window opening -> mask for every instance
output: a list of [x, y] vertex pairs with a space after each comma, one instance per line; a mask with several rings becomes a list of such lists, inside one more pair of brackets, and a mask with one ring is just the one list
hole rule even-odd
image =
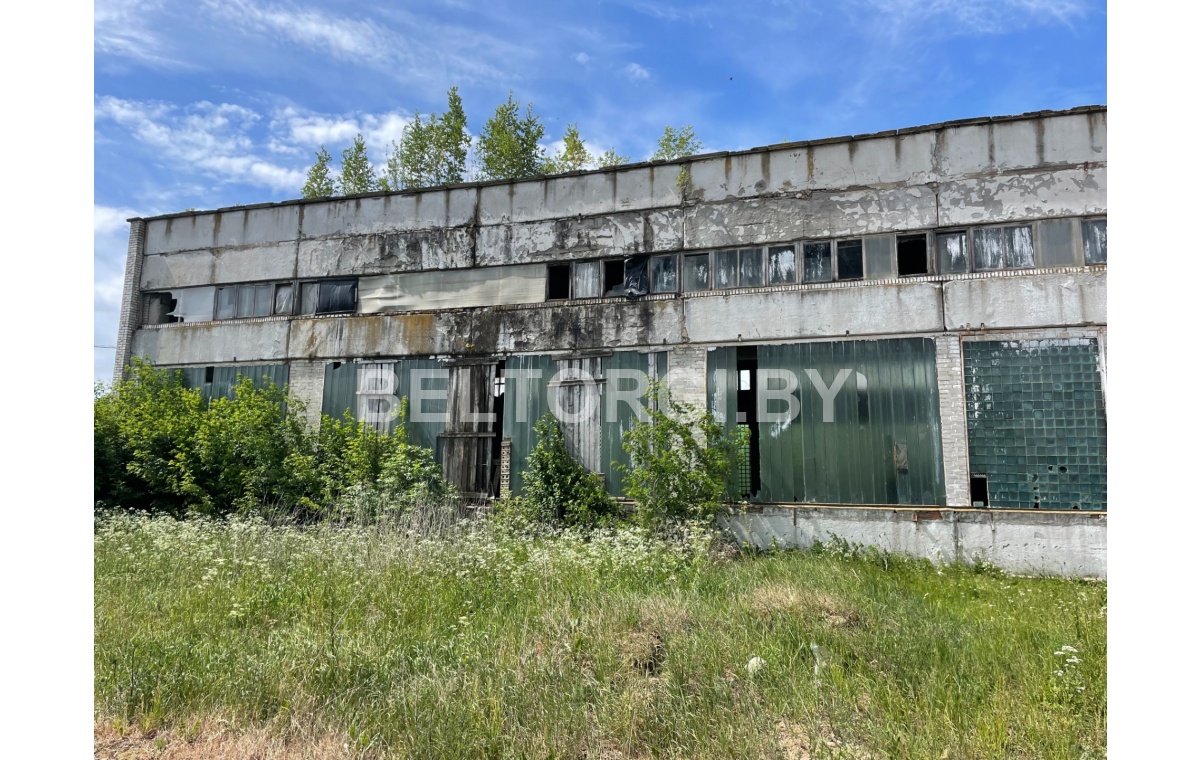
[[548, 265], [547, 278], [547, 287], [546, 300], [564, 300], [570, 298], [571, 268], [569, 264]]
[[840, 241], [837, 244], [837, 280], [854, 280], [863, 278], [863, 249], [861, 239]]
[[816, 282], [826, 282], [832, 280], [832, 265], [831, 261], [832, 243], [827, 241], [807, 242], [803, 244], [804, 283]]
[[897, 237], [897, 271], [899, 276], [925, 275], [929, 273], [927, 249], [927, 235], [921, 234], [919, 235], [906, 235]]

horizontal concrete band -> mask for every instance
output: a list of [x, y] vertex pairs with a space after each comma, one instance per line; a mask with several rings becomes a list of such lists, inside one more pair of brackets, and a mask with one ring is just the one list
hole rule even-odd
[[884, 508], [830, 507], [803, 505], [765, 505], [748, 510], [738, 510], [719, 516], [718, 520], [741, 542], [765, 549], [772, 546], [808, 548], [818, 541], [828, 544], [835, 539], [883, 550], [943, 562], [987, 562], [1009, 572], [1023, 574], [1105, 578], [1107, 574], [1107, 513], [1015, 510], [977, 510], [894, 506]]
[[477, 356], [596, 349], [617, 349], [687, 345], [843, 338], [847, 339], [960, 331], [1093, 327], [1107, 324], [1105, 270], [936, 282], [913, 282], [816, 290], [751, 292], [701, 297], [545, 304], [518, 309], [503, 308], [312, 318], [285, 318], [175, 325], [157, 329], [140, 329], [134, 334], [132, 353], [165, 365], [441, 355]]

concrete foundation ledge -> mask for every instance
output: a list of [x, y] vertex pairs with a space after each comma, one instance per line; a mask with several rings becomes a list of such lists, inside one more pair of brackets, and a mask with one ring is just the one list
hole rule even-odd
[[741, 542], [765, 549], [771, 546], [809, 548], [816, 541], [827, 542], [834, 537], [884, 551], [925, 558], [938, 562], [988, 562], [1014, 574], [1077, 577], [1107, 578], [1107, 513], [1087, 512], [1038, 512], [1007, 510], [979, 510], [920, 507], [908, 508], [793, 506], [764, 505], [732, 510], [717, 520]]

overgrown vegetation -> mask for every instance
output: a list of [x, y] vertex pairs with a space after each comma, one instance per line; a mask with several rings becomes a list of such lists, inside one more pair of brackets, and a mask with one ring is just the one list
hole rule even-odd
[[661, 529], [681, 520], [711, 520], [726, 501], [727, 483], [737, 463], [738, 440], [705, 409], [676, 401], [662, 383], [651, 383], [650, 396], [659, 400], [648, 408], [649, 421], [636, 423], [625, 435], [622, 446], [631, 457], [631, 466], [620, 465], [626, 494], [637, 503], [637, 517], [642, 526]]
[[319, 430], [310, 430], [304, 421], [302, 404], [273, 385], [258, 389], [251, 378], [241, 378], [232, 398], [215, 398], [207, 404], [199, 390], [185, 388], [180, 375], [134, 360], [129, 380], [117, 382], [111, 390], [98, 388], [94, 404], [94, 485], [96, 506], [162, 512], [180, 517], [186, 514], [218, 514], [264, 508], [313, 516], [393, 508], [452, 495], [430, 450], [409, 443], [402, 422], [390, 436], [352, 419], [323, 419]]
[[[447, 108], [443, 114], [432, 113], [423, 119], [419, 111], [405, 126], [399, 141], [393, 141], [378, 175], [369, 159], [363, 135], [357, 134], [352, 145], [342, 151], [342, 163], [336, 180], [331, 171], [331, 156], [322, 145], [301, 189], [302, 198], [311, 198], [419, 188], [477, 180], [511, 180], [595, 168], [604, 168], [629, 163], [631, 159], [610, 147], [598, 156], [589, 151], [576, 123], [567, 124], [560, 149], [550, 156], [542, 144], [546, 130], [532, 103], [527, 103], [522, 117], [520, 104], [511, 92], [486, 121], [477, 138], [471, 137], [463, 104], [456, 86], [447, 91]], [[703, 148], [691, 125], [677, 128], [666, 126], [649, 160], [671, 160], [699, 152]], [[686, 167], [680, 179], [680, 188], [685, 188]]]
[[780, 758], [1073, 758], [1104, 756], [1106, 732], [1106, 586], [1065, 580], [1014, 578], [964, 567], [859, 553], [831, 543], [824, 551], [731, 555], [706, 531], [689, 530], [669, 541], [637, 527], [519, 536], [490, 521], [457, 522], [454, 512], [416, 508], [395, 519], [356, 525], [273, 526], [254, 518], [182, 520], [115, 513], [97, 520], [95, 538], [95, 703], [98, 732], [197, 747], [210, 746], [204, 733], [214, 728], [290, 743], [274, 756], [306, 756], [314, 735], [348, 757]]

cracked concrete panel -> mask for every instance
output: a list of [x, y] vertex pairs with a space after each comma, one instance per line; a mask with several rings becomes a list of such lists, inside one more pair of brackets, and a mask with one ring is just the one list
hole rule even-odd
[[686, 335], [689, 341], [698, 343], [871, 335], [937, 331], [943, 329], [938, 283], [913, 282], [894, 285], [781, 292], [737, 294], [691, 298], [684, 301]]
[[851, 142], [839, 142], [827, 144], [811, 146], [812, 176], [811, 188], [816, 189], [842, 188], [864, 184], [866, 180], [860, 180], [855, 176], [851, 157]]
[[[677, 208], [651, 212], [645, 215], [644, 219], [643, 242], [641, 247], [644, 252], [668, 252], [678, 250], [684, 247], [684, 221], [685, 213], [683, 209]], [[627, 251], [631, 253], [638, 249], [635, 248]]]
[[[634, 213], [519, 224], [480, 227], [477, 237], [476, 262], [478, 266], [487, 266], [546, 261], [565, 261], [577, 259], [625, 255], [642, 251], [645, 241], [645, 225], [643, 215]], [[667, 214], [680, 212], [665, 212], [660, 224], [666, 243], [677, 241], [677, 235], [669, 235]]]
[[479, 211], [478, 215], [480, 225], [486, 225], [497, 224], [509, 222], [512, 218], [513, 210], [513, 198], [514, 190], [512, 184], [490, 185], [479, 188]]
[[612, 171], [598, 174], [589, 174], [551, 179], [546, 181], [545, 208], [554, 210], [553, 216], [562, 217], [584, 215], [607, 214], [615, 212], [616, 178]]
[[331, 236], [361, 235], [414, 229], [418, 227], [416, 216], [416, 196], [411, 195], [348, 199], [304, 205], [302, 232], [303, 238], [317, 238]]
[[[1105, 160], [1103, 146], [1106, 137], [1103, 132], [1098, 136], [1093, 133], [1090, 122], [1090, 114], [1076, 114], [1060, 117], [1049, 117], [1042, 120], [1043, 124], [1044, 161], [1048, 163], [1061, 164], [1079, 164], [1087, 162], [1100, 162]], [[1097, 147], [1093, 142], [1096, 137], [1100, 137], [1100, 143]]]
[[150, 254], [203, 249], [215, 245], [215, 232], [216, 214], [203, 214], [195, 216], [153, 220], [146, 222], [146, 232], [145, 253]]
[[365, 314], [385, 312], [468, 308], [508, 304], [540, 303], [546, 299], [547, 268], [543, 265], [518, 265], [514, 266], [464, 269], [456, 271], [397, 274], [361, 278], [359, 282], [359, 312]]
[[447, 225], [452, 226], [462, 226], [469, 225], [474, 223], [479, 192], [477, 188], [459, 188], [446, 191], [448, 196], [447, 207]]
[[1043, 217], [1072, 216], [1107, 213], [1107, 195], [1106, 168], [1101, 166], [1090, 169], [1067, 169], [945, 182], [940, 187], [939, 219], [937, 227], [985, 223], [989, 224]]
[[1031, 168], [1039, 166], [1038, 135], [1039, 129], [1038, 120], [1023, 120], [1010, 122], [998, 122], [991, 124], [992, 161], [992, 168], [999, 171], [1022, 168]]
[[182, 325], [159, 329], [142, 329], [135, 332], [132, 353], [136, 356], [149, 356], [158, 365], [191, 364], [208, 364], [239, 361], [277, 361], [286, 358], [289, 324], [287, 320], [267, 320], [250, 322], [213, 322], [195, 325]]
[[296, 276], [295, 242], [288, 241], [279, 244], [258, 246], [250, 248], [214, 249], [148, 256], [143, 261], [141, 287], [148, 290], [185, 287], [198, 285], [290, 279]]
[[861, 235], [935, 227], [936, 199], [931, 188], [924, 185], [865, 191], [815, 192], [797, 197], [769, 198], [738, 203], [704, 204], [686, 209], [683, 233], [689, 248], [719, 248], [807, 239]]
[[1101, 325], [1107, 323], [1106, 304], [1106, 273], [1076, 273], [1035, 277], [1001, 277], [946, 282], [944, 292], [946, 328], [951, 329], [979, 328], [981, 324], [989, 329], [1055, 326]]
[[990, 150], [990, 124], [949, 127], [938, 130], [935, 134], [934, 159], [934, 172], [938, 178], [944, 179], [990, 171], [991, 167]]
[[470, 230], [463, 228], [444, 228], [429, 230], [300, 241], [296, 276], [304, 278], [466, 268], [472, 265], [472, 243]]
[[357, 358], [426, 355], [446, 352], [446, 346], [439, 345], [438, 336], [444, 334], [438, 328], [439, 316], [429, 313], [420, 314], [380, 315], [334, 318], [302, 319], [294, 320], [289, 348], [289, 357], [308, 359], [353, 357]]
[[214, 247], [231, 247], [257, 245], [286, 241], [294, 241], [299, 235], [299, 205], [288, 205], [263, 208], [228, 211], [218, 215], [214, 222], [215, 232]]
[[414, 229], [430, 229], [451, 226], [448, 220], [449, 204], [449, 196], [446, 190], [429, 190], [414, 194]]

